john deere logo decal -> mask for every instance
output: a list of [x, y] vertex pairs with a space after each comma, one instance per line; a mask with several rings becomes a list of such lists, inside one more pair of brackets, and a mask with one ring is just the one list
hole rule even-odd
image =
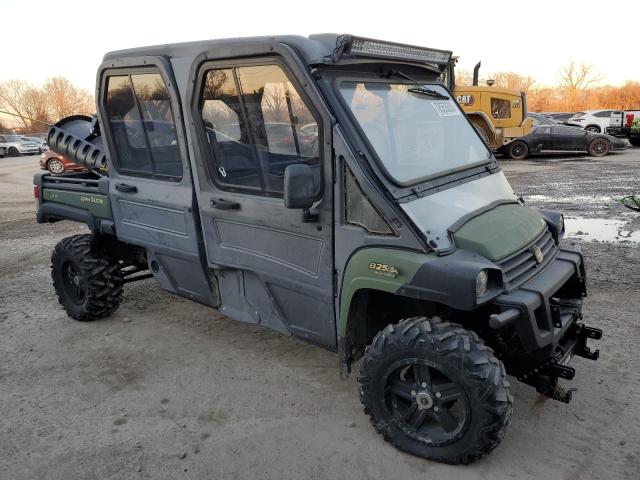
[[542, 251], [539, 246], [537, 246], [537, 245], [533, 247], [533, 253], [536, 260], [538, 264], [541, 264], [544, 260], [544, 255]]

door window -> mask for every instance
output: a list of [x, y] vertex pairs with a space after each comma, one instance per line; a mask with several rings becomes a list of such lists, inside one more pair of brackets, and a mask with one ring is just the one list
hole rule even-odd
[[176, 131], [170, 103], [169, 93], [160, 73], [142, 73], [112, 76], [107, 79], [106, 109], [117, 155], [118, 169], [125, 173], [173, 179], [180, 179], [182, 175], [182, 164], [177, 142]]
[[276, 65], [263, 65], [211, 70], [206, 73], [201, 103], [201, 113], [210, 149], [213, 174], [218, 183], [224, 186], [249, 188], [267, 194], [282, 194], [284, 171], [288, 165], [303, 163], [310, 165], [315, 174], [316, 192], [320, 191], [320, 167], [318, 132], [318, 121], [281, 68]]
[[581, 137], [585, 136], [585, 131], [579, 128], [564, 126], [553, 127], [553, 134], [565, 137], [569, 136], [574, 137]]

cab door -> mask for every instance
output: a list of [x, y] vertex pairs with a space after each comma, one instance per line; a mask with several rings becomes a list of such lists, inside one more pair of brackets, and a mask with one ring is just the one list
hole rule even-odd
[[[331, 348], [336, 346], [334, 303], [332, 228], [332, 176], [329, 117], [308, 83], [303, 86], [279, 57], [260, 60], [204, 64], [198, 76], [194, 110], [194, 121], [199, 139], [206, 181], [201, 181], [200, 208], [209, 267], [216, 271], [220, 287], [221, 311], [232, 318], [267, 326]], [[302, 211], [285, 208], [283, 197], [284, 174], [287, 166], [306, 163], [313, 170], [316, 198], [311, 217], [304, 218]]]
[[201, 237], [194, 212], [193, 189], [184, 137], [184, 128], [181, 121], [178, 97], [173, 89], [175, 84], [169, 63], [162, 58], [147, 57], [123, 62], [111, 61], [101, 71], [100, 121], [109, 161], [109, 196], [118, 240], [145, 248], [149, 268], [164, 289], [207, 305], [217, 306], [217, 293], [213, 280], [207, 273], [201, 253]]

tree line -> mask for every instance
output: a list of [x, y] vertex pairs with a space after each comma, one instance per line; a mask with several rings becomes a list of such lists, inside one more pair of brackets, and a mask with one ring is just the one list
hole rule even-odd
[[95, 112], [95, 104], [93, 95], [87, 90], [77, 87], [64, 77], [57, 76], [48, 78], [42, 85], [37, 86], [23, 80], [15, 79], [0, 82], [0, 110], [7, 113], [0, 113], [0, 133], [31, 133], [46, 132], [49, 124], [55, 123], [66, 116], [77, 114], [91, 114]]
[[[620, 86], [599, 85], [603, 78], [594, 69], [592, 65], [581, 63], [572, 62], [561, 68], [557, 75], [558, 83], [554, 86], [546, 86], [539, 83], [533, 77], [521, 75], [515, 72], [496, 72], [486, 77], [495, 81], [495, 86], [523, 91], [527, 94], [527, 107], [528, 111], [545, 112], [574, 112], [592, 109], [640, 109], [640, 81], [629, 80]], [[467, 71], [456, 72], [456, 82], [460, 85], [472, 85], [472, 74]]]
[[[496, 72], [486, 77], [482, 82], [489, 78], [495, 80], [495, 86], [523, 91], [527, 94], [527, 107], [529, 111], [573, 112], [590, 109], [640, 109], [640, 81], [630, 80], [620, 86], [600, 86], [601, 78], [591, 65], [571, 62], [558, 71], [558, 83], [551, 87], [540, 84], [535, 78], [508, 71]], [[0, 82], [0, 110], [12, 115], [0, 114], [0, 133], [29, 133], [46, 132], [48, 126], [67, 116], [77, 114], [91, 114], [95, 112], [94, 97], [88, 90], [76, 87], [66, 78], [58, 76], [49, 78], [41, 86], [35, 86], [23, 80], [16, 79]], [[471, 72], [459, 70], [456, 74], [456, 82], [460, 85], [469, 85], [473, 82]]]

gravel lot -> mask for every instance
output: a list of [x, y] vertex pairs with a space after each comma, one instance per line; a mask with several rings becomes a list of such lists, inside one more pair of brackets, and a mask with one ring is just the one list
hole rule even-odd
[[501, 162], [516, 191], [531, 205], [564, 210], [570, 235], [583, 241], [591, 283], [584, 316], [590, 324], [604, 329], [599, 362], [575, 358], [574, 400], [568, 405], [543, 400], [531, 389], [513, 380], [514, 414], [505, 439], [495, 453], [467, 467], [451, 467], [403, 454], [384, 442], [371, 428], [359, 402], [355, 375], [343, 383], [338, 378], [337, 355], [257, 327], [236, 323], [205, 307], [172, 296], [161, 291], [152, 280], [128, 285], [124, 304], [113, 317], [92, 323], [75, 322], [65, 315], [55, 299], [49, 275], [49, 255], [56, 241], [85, 229], [68, 221], [44, 226], [35, 224], [31, 179], [37, 168], [37, 157], [0, 159], [0, 433], [0, 479], [279, 479], [487, 479], [637, 479], [640, 468], [640, 372], [639, 265], [640, 215], [625, 209], [614, 200], [632, 192], [640, 193], [640, 148], [597, 160], [586, 157], [542, 158], [520, 162]]

